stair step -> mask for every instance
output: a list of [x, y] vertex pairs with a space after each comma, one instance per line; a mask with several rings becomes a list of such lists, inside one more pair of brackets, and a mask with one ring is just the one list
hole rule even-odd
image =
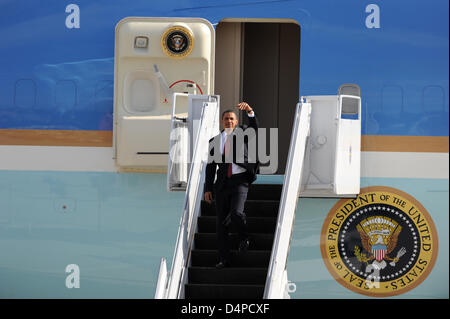
[[[247, 228], [249, 233], [274, 233], [276, 224], [277, 218], [261, 217], [247, 217]], [[199, 216], [198, 219], [198, 232], [203, 233], [216, 233], [216, 216]], [[229, 227], [229, 233], [237, 232], [237, 228], [232, 221]]]
[[188, 299], [226, 299], [262, 299], [264, 292], [264, 285], [227, 285], [223, 284], [219, 285], [209, 284], [185, 284], [185, 298]]
[[229, 268], [217, 269], [214, 267], [188, 267], [188, 273], [189, 283], [198, 284], [255, 284], [264, 285], [266, 280], [267, 272], [267, 268]]
[[[277, 200], [247, 200], [244, 207], [244, 211], [248, 217], [277, 217], [280, 201], [279, 199]], [[201, 216], [216, 216], [216, 212], [215, 201], [210, 204], [203, 200], [201, 203]]]
[[[230, 250], [231, 260], [231, 267], [254, 267], [263, 268], [268, 267], [269, 262], [271, 254], [271, 250], [264, 250], [260, 251], [254, 250], [249, 250], [244, 253], [240, 253], [235, 250]], [[219, 260], [218, 257], [218, 250], [205, 250], [193, 249], [191, 253], [192, 266], [195, 267], [199, 266], [202, 267], [215, 267]]]
[[249, 188], [248, 194], [247, 197], [248, 200], [280, 200], [281, 196], [282, 188], [282, 184], [252, 184]]
[[[273, 234], [257, 233], [250, 233], [249, 235], [250, 243], [249, 250], [271, 250], [272, 248], [274, 236]], [[217, 249], [217, 233], [195, 233], [195, 249], [208, 249], [210, 250]], [[239, 240], [237, 233], [231, 233], [229, 237], [230, 239], [230, 245], [231, 249], [238, 250]]]

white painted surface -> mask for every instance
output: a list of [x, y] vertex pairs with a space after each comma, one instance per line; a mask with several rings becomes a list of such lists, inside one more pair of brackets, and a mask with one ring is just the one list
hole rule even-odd
[[[113, 172], [117, 171], [114, 164], [112, 147], [79, 147], [57, 146], [18, 146], [0, 145], [0, 170], [21, 170], [44, 171], [86, 171]], [[409, 178], [426, 178], [449, 179], [449, 153], [428, 153], [406, 152], [361, 152], [361, 177]], [[160, 155], [162, 160], [168, 161], [167, 155]]]

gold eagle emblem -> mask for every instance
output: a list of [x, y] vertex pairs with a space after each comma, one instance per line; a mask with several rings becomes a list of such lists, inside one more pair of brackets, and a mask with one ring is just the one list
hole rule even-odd
[[404, 247], [400, 250], [395, 258], [391, 258], [389, 255], [393, 252], [397, 245], [398, 237], [402, 229], [402, 227], [393, 219], [383, 216], [372, 216], [361, 221], [356, 227], [360, 235], [362, 245], [364, 249], [369, 255], [362, 253], [359, 247], [355, 246], [354, 251], [355, 255], [360, 262], [368, 263], [374, 260], [381, 262], [384, 260], [392, 261], [390, 266], [395, 266], [395, 264], [406, 251]]

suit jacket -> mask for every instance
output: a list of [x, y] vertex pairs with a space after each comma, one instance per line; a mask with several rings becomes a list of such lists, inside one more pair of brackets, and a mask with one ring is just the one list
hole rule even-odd
[[[209, 156], [206, 171], [204, 191], [209, 192], [213, 191], [214, 186], [219, 189], [223, 186], [227, 176], [228, 163], [225, 163], [225, 159], [224, 155], [221, 155], [221, 150], [219, 148], [221, 144], [221, 134], [219, 134], [209, 140]], [[259, 167], [259, 163], [257, 160], [256, 155], [249, 160], [248, 148], [249, 140], [247, 137], [243, 139], [237, 139], [234, 131], [232, 135], [233, 137], [233, 163], [246, 169], [245, 175], [249, 184], [256, 180], [256, 176]], [[249, 125], [244, 125], [238, 127], [244, 131], [248, 128], [253, 128], [257, 134], [258, 124], [258, 120], [255, 113], [255, 117], [248, 117], [249, 121]], [[214, 185], [214, 180], [217, 166], [220, 168], [217, 171], [217, 178]], [[240, 155], [242, 152], [242, 146], [243, 148], [243, 163]], [[252, 143], [256, 143], [256, 136], [251, 141]], [[220, 157], [221, 161], [213, 160]], [[236, 150], [241, 150], [241, 152], [236, 152]]]

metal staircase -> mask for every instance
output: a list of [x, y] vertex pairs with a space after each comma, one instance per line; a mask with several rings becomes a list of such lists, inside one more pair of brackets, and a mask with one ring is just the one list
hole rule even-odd
[[282, 188], [281, 184], [254, 184], [250, 187], [244, 211], [246, 212], [250, 243], [249, 250], [240, 254], [237, 249], [238, 241], [237, 232], [232, 223], [229, 228], [231, 243], [231, 267], [222, 269], [216, 269], [215, 265], [218, 261], [216, 231], [216, 218], [215, 203], [209, 204], [202, 200], [201, 214], [198, 218], [198, 229], [195, 235], [191, 266], [188, 267], [188, 282], [185, 286], [185, 298], [200, 298], [204, 299], [211, 298], [217, 299], [226, 298], [262, 298], [264, 291], [268, 267], [270, 259], [275, 231]]
[[235, 299], [246, 298], [289, 298], [285, 290], [287, 283], [286, 264], [299, 190], [307, 137], [309, 133], [309, 123], [310, 105], [303, 108], [298, 105], [295, 117], [287, 168], [283, 185], [277, 184], [254, 184], [250, 186], [245, 207], [250, 243], [249, 250], [240, 254], [237, 249], [238, 241], [235, 227], [231, 224], [229, 230], [231, 234], [231, 268], [216, 269], [215, 265], [218, 261], [216, 230], [216, 215], [214, 203], [210, 204], [203, 201], [203, 184], [205, 172], [210, 125], [216, 111], [211, 108], [214, 103], [207, 103], [202, 116], [186, 190], [185, 203], [180, 225], [171, 271], [166, 270], [166, 260], [162, 258], [155, 296], [156, 299], [199, 298], [231, 298]]
[[[155, 298], [203, 298], [234, 298], [262, 298], [266, 299], [283, 298], [290, 298], [287, 288], [289, 284], [286, 267], [299, 195], [306, 193], [310, 196], [327, 197], [345, 197], [354, 196], [359, 193], [360, 161], [361, 102], [359, 92], [346, 95], [343, 88], [355, 89], [355, 85], [348, 84], [341, 86], [338, 96], [313, 96], [305, 98], [297, 105], [283, 185], [271, 184], [254, 184], [250, 186], [244, 210], [246, 214], [250, 243], [249, 249], [242, 253], [237, 252], [238, 240], [236, 230], [232, 223], [229, 228], [231, 242], [231, 267], [216, 270], [215, 266], [218, 261], [215, 205], [203, 202], [203, 189], [206, 163], [208, 156], [208, 139], [215, 135], [213, 125], [218, 113], [218, 102], [211, 100], [202, 106], [199, 129], [195, 139], [195, 145], [186, 188], [185, 202], [181, 218], [171, 271], [167, 272], [165, 259], [162, 258]], [[329, 175], [320, 177], [328, 182], [319, 185], [311, 178], [302, 183], [303, 178], [321, 172], [326, 167]], [[325, 125], [320, 121], [327, 118]]]

